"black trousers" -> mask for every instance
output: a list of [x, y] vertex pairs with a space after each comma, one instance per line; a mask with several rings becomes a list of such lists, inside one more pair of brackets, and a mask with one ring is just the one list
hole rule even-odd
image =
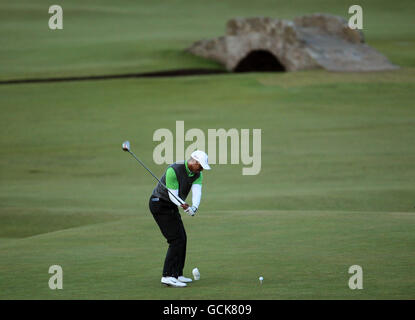
[[175, 277], [182, 276], [185, 263], [187, 238], [183, 223], [177, 206], [172, 203], [152, 196], [149, 202], [149, 208], [155, 220], [159, 227], [161, 232], [166, 239], [169, 245], [164, 263], [163, 273], [163, 277], [171, 276]]

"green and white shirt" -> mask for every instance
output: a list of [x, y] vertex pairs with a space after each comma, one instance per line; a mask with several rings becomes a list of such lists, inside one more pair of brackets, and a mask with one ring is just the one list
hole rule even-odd
[[[165, 175], [166, 182], [166, 186], [174, 195], [178, 197], [179, 189], [179, 182], [177, 178], [175, 170], [170, 166], [166, 171], [166, 177]], [[200, 176], [194, 181], [191, 188], [192, 194], [192, 206], [199, 207], [201, 199], [201, 191], [203, 178], [203, 174], [204, 173], [200, 172]], [[187, 161], [185, 161], [185, 165], [187, 176], [191, 177], [195, 175], [188, 167]], [[179, 206], [181, 205], [169, 192], [169, 197], [172, 202]]]

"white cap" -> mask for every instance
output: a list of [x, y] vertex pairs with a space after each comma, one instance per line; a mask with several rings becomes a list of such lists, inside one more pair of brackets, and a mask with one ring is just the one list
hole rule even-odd
[[202, 167], [206, 170], [210, 170], [211, 168], [208, 163], [208, 157], [206, 153], [200, 150], [196, 150], [191, 154], [191, 158], [192, 158], [199, 162]]

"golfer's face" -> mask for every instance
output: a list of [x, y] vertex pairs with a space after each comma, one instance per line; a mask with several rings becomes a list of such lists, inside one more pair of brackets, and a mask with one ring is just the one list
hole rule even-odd
[[200, 163], [196, 161], [195, 163], [195, 167], [193, 168], [195, 168], [195, 172], [198, 173], [204, 170], [203, 169], [203, 168]]

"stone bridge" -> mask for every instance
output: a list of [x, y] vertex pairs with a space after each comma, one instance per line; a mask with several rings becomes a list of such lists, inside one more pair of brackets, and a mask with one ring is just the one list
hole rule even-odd
[[231, 19], [226, 24], [226, 35], [214, 39], [197, 41], [187, 50], [195, 55], [216, 61], [224, 65], [228, 71], [240, 72], [249, 71], [292, 71], [322, 68], [331, 71], [376, 71], [397, 69], [398, 67], [390, 63], [386, 57], [374, 49], [365, 44], [363, 34], [360, 30], [354, 30], [349, 28], [346, 20], [340, 17], [326, 14], [314, 14], [296, 18], [292, 21], [264, 17]]

